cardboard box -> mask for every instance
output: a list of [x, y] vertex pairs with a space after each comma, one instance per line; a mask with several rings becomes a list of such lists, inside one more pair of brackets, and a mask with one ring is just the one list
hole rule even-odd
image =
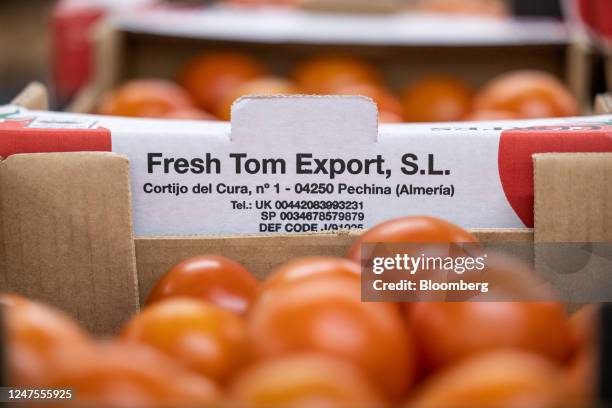
[[[95, 333], [113, 333], [136, 311], [152, 286], [167, 269], [182, 259], [199, 254], [214, 253], [227, 256], [243, 263], [262, 278], [276, 266], [292, 258], [310, 255], [343, 256], [355, 238], [355, 233], [251, 236], [190, 236], [178, 237], [134, 236], [132, 211], [133, 197], [130, 188], [130, 164], [125, 156], [107, 152], [17, 153], [0, 163], [0, 281], [3, 288], [54, 304], [68, 311]], [[484, 242], [612, 242], [612, 218], [609, 208], [612, 197], [612, 153], [547, 153], [534, 156], [535, 228], [493, 229], [474, 229], [474, 233]], [[372, 112], [363, 116], [375, 122], [375, 113], [369, 103], [358, 100], [357, 105]], [[482, 201], [474, 200], [474, 213], [482, 213]], [[267, 105], [254, 102], [254, 110]], [[349, 104], [355, 103], [354, 98], [347, 98]], [[450, 208], [446, 218], [453, 216]]]
[[67, 108], [72, 112], [92, 113], [102, 94], [124, 80], [143, 76], [175, 79], [180, 67], [190, 58], [203, 51], [230, 50], [241, 51], [262, 59], [274, 74], [287, 75], [299, 61], [319, 54], [349, 54], [369, 60], [380, 70], [389, 86], [398, 91], [409, 83], [429, 74], [436, 73], [456, 75], [477, 88], [496, 75], [515, 69], [537, 69], [552, 73], [566, 82], [583, 106], [585, 114], [590, 112], [591, 102], [587, 55], [569, 47], [570, 37], [563, 23], [552, 20], [521, 20], [429, 15], [410, 13], [399, 13], [375, 15], [343, 15], [307, 12], [300, 10], [246, 10], [224, 7], [212, 7], [189, 10], [158, 6], [139, 13], [125, 13], [116, 15], [99, 25], [94, 32], [95, 54], [95, 68], [91, 81]]

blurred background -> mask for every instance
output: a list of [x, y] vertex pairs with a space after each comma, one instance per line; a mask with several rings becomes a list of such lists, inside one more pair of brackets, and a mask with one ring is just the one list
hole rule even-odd
[[[586, 0], [221, 0], [214, 1], [125, 0], [3, 0], [0, 4], [0, 103], [7, 103], [32, 81], [41, 81], [51, 92], [51, 108], [85, 112], [92, 111], [113, 114], [127, 113], [103, 109], [104, 95], [129, 80], [154, 77], [178, 82], [189, 91], [197, 102], [198, 94], [182, 79], [190, 61], [208, 52], [237, 52], [266, 68], [257, 78], [264, 80], [243, 89], [255, 93], [361, 93], [391, 107], [385, 110], [389, 122], [462, 119], [468, 117], [480, 117], [480, 112], [466, 111], [461, 115], [425, 115], [406, 107], [405, 100], [425, 92], [475, 93], [501, 74], [522, 69], [540, 70], [557, 78], [579, 103], [582, 113], [588, 113], [594, 95], [607, 91], [609, 26], [612, 19], [612, 7], [610, 1]], [[352, 82], [332, 91], [305, 89], [296, 77], [306, 61], [329, 55], [355, 57], [375, 68], [383, 86], [365, 89]], [[229, 119], [218, 101], [216, 105], [196, 103], [206, 114], [220, 119]], [[97, 29], [102, 23], [119, 35], [96, 36]], [[449, 77], [427, 82], [424, 74], [433, 73]], [[425, 80], [425, 88], [410, 91], [406, 88]], [[112, 50], [100, 55], [100, 49], [110, 45]], [[219, 65], [228, 64], [228, 60], [216, 59]], [[335, 67], [344, 73], [347, 66]], [[506, 113], [490, 119], [505, 118]]]

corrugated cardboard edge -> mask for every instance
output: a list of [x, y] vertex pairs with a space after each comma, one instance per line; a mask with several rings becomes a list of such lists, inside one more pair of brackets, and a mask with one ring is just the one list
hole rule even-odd
[[131, 198], [129, 182], [129, 164], [127, 158], [111, 153], [46, 153], [14, 155], [0, 163], [0, 272], [3, 291], [11, 291], [52, 304], [68, 312], [95, 334], [114, 334], [138, 309], [138, 291], [131, 211]]
[[[140, 296], [141, 302], [145, 300], [152, 287], [166, 271], [179, 262], [193, 256], [207, 254], [221, 255], [235, 260], [245, 265], [259, 278], [264, 278], [276, 267], [295, 258], [311, 256], [325, 256], [344, 257], [355, 240], [363, 232], [356, 231], [334, 234], [275, 235], [259, 236], [207, 236], [185, 237], [155, 237], [137, 238], [135, 242], [137, 264], [140, 286]], [[533, 231], [528, 229], [480, 229], [471, 231], [483, 242], [533, 242]]]
[[[603, 94], [597, 95], [595, 102], [595, 114], [612, 114], [612, 94], [606, 93], [608, 94]], [[612, 65], [611, 68], [612, 71]]]
[[535, 203], [534, 208], [535, 242], [612, 242], [612, 153], [547, 153], [534, 155], [534, 171]]
[[24, 88], [10, 103], [16, 105], [29, 109], [36, 110], [49, 110], [49, 98], [47, 88], [41, 83], [37, 81], [33, 81]]

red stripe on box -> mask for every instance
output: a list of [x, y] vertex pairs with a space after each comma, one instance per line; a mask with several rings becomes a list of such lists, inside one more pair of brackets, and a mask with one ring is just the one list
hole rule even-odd
[[14, 154], [23, 153], [66, 152], [91, 151], [112, 151], [112, 140], [110, 131], [106, 128], [84, 129], [53, 129], [27, 128], [28, 121], [10, 121], [0, 122], [0, 156], [5, 158]]
[[550, 127], [542, 127], [519, 130], [503, 131], [500, 140], [498, 158], [499, 174], [504, 192], [510, 204], [518, 216], [527, 227], [534, 227], [534, 199], [533, 166], [532, 155], [537, 153], [592, 152], [612, 152], [612, 126], [598, 124], [591, 126]]

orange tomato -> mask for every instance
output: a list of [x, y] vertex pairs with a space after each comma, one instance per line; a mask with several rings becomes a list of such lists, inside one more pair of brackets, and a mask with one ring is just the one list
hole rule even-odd
[[574, 349], [577, 352], [594, 347], [597, 343], [598, 339], [598, 331], [599, 327], [598, 320], [600, 309], [599, 305], [588, 305], [582, 307], [571, 316], [570, 321], [570, 325]]
[[227, 93], [232, 92], [234, 88], [249, 80], [266, 74], [266, 69], [258, 62], [247, 55], [233, 52], [214, 52], [198, 56], [188, 62], [179, 75], [179, 83], [187, 89], [200, 108], [211, 112], [215, 112], [219, 103]]
[[234, 102], [242, 96], [253, 95], [293, 95], [299, 93], [299, 89], [295, 84], [288, 80], [280, 77], [269, 76], [255, 79], [245, 82], [224, 95], [217, 106], [216, 113], [219, 118], [223, 120], [230, 120], [231, 116], [231, 108]]
[[362, 60], [347, 56], [319, 56], [321, 57], [312, 58], [303, 62], [297, 66], [293, 74], [294, 79], [305, 92], [315, 94], [334, 94], [339, 88], [353, 84], [379, 84], [381, 80], [374, 67], [368, 63]]
[[283, 285], [304, 279], [308, 279], [314, 277], [342, 276], [360, 279], [361, 275], [361, 268], [359, 264], [347, 259], [330, 257], [307, 257], [294, 260], [284, 264], [271, 273], [262, 286], [262, 292]]
[[440, 303], [411, 303], [407, 319], [409, 329], [413, 333], [422, 368], [427, 372], [453, 363], [477, 353], [498, 348], [517, 348], [537, 353], [556, 361], [561, 362], [568, 358], [571, 347], [571, 334], [564, 308], [561, 304], [552, 302], [468, 302]]
[[122, 332], [122, 338], [127, 341], [145, 344], [155, 348], [202, 375], [218, 381], [225, 381], [243, 365], [247, 357], [246, 331], [244, 322], [233, 313], [198, 300], [186, 298], [173, 298], [151, 305], [130, 321]]
[[154, 287], [150, 293], [146, 303], [150, 304], [173, 297], [187, 297], [199, 299], [239, 314], [245, 313], [256, 293], [259, 282], [250, 272], [237, 262], [221, 256], [207, 255], [190, 258], [176, 265], [163, 276]]
[[379, 111], [379, 122], [382, 123], [402, 123], [405, 121], [404, 120], [401, 116], [391, 112]]
[[505, 2], [500, 0], [464, 0], [460, 1], [452, 0], [420, 0], [417, 4], [417, 8], [422, 11], [449, 14], [469, 14], [501, 17], [507, 15], [508, 13]]
[[83, 356], [90, 353], [90, 338], [72, 319], [60, 312], [48, 306], [13, 295], [1, 295], [0, 304], [5, 305], [5, 324], [7, 347], [8, 372], [11, 384], [15, 386], [45, 386], [60, 372], [69, 366], [78, 364]]
[[425, 382], [420, 391], [406, 407], [415, 408], [461, 407], [512, 408], [522, 407], [539, 408], [564, 406], [567, 402], [567, 395], [560, 368], [552, 362], [538, 355], [516, 350], [501, 350], [477, 355], [463, 360], [452, 366], [435, 374]]
[[196, 108], [184, 108], [186, 109], [181, 109], [170, 112], [164, 115], [163, 118], [171, 119], [186, 120], [207, 120], [211, 121], [218, 120], [215, 116], [203, 110]]
[[98, 113], [105, 115], [110, 115], [136, 117], [144, 117], [157, 118], [164, 117], [174, 111], [192, 108], [193, 104], [191, 99], [185, 91], [173, 82], [160, 79], [137, 79], [126, 82], [105, 96], [98, 109]]
[[600, 310], [598, 306], [592, 305], [583, 307], [571, 316], [570, 320], [573, 342], [575, 349], [567, 371], [567, 376], [570, 390], [573, 394], [574, 401], [571, 405], [580, 406], [591, 406], [595, 401], [597, 389], [597, 376], [599, 351], [598, 342], [598, 315]]
[[409, 122], [433, 122], [456, 121], [461, 120], [469, 111], [471, 107], [473, 93], [469, 86], [460, 80], [456, 78], [448, 76], [429, 76], [408, 87], [404, 92], [402, 97], [402, 101], [405, 119]]
[[515, 113], [510, 111], [496, 110], [482, 110], [476, 111], [470, 113], [463, 118], [463, 120], [470, 121], [479, 121], [502, 120], [509, 120], [520, 119], [519, 115]]
[[334, 94], [343, 95], [359, 95], [369, 97], [377, 104], [381, 119], [381, 122], [391, 117], [387, 115], [394, 115], [399, 118], [400, 123], [402, 119], [402, 105], [398, 98], [387, 89], [380, 85], [361, 83], [357, 84], [350, 84], [339, 87], [334, 92]]
[[233, 384], [230, 393], [230, 399], [235, 406], [294, 408], [315, 408], [378, 407], [383, 405], [383, 400], [357, 367], [332, 357], [320, 354], [297, 354], [273, 360], [259, 362], [242, 373]]
[[252, 306], [248, 316], [248, 328], [250, 341], [256, 357], [267, 359], [298, 352], [319, 352], [338, 357], [361, 368], [382, 393], [391, 399], [397, 400], [406, 392], [412, 382], [414, 367], [411, 339], [406, 329], [399, 311], [393, 303], [361, 303], [361, 282], [351, 276], [331, 276], [295, 280], [263, 293]]
[[579, 114], [579, 106], [575, 99], [561, 82], [554, 76], [545, 72], [524, 70], [510, 72], [496, 77], [483, 87], [476, 97], [474, 105], [476, 110], [499, 110], [512, 112], [521, 118], [538, 118], [571, 116]]
[[598, 379], [598, 360], [599, 354], [596, 348], [586, 349], [581, 351], [573, 357], [567, 370], [568, 391], [571, 393], [571, 402], [566, 405], [574, 406], [591, 406], [596, 403]]
[[174, 361], [154, 350], [144, 346], [116, 343], [97, 345], [96, 352], [88, 358], [82, 360], [80, 364], [60, 373], [53, 383], [47, 386], [73, 389], [75, 398], [72, 402], [76, 406], [94, 406], [114, 408], [120, 407], [131, 408], [145, 408], [167, 406], [182, 406], [187, 407], [210, 406], [218, 401], [220, 391], [213, 382], [186, 369]]
[[362, 243], [377, 243], [381, 242], [390, 243], [466, 243], [477, 242], [477, 239], [471, 234], [465, 230], [455, 225], [434, 217], [424, 216], [410, 216], [387, 221], [375, 226], [368, 230], [356, 241], [348, 252], [347, 257], [357, 262], [361, 262], [361, 247]]

